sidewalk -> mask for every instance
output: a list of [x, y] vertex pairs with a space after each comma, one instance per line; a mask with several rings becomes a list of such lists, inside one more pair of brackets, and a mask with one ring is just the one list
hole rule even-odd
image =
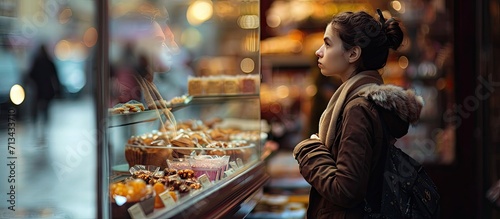
[[[80, 218], [85, 219], [95, 218], [96, 206], [95, 187], [96, 181], [95, 120], [93, 103], [91, 98], [84, 98], [76, 100], [55, 100], [50, 108], [50, 120], [45, 127], [46, 139], [37, 138], [35, 127], [28, 121], [15, 121], [15, 142], [14, 146], [15, 158], [8, 159], [6, 154], [8, 138], [13, 137], [8, 135], [8, 130], [3, 127], [0, 130], [0, 141], [3, 146], [0, 158], [0, 177], [1, 181], [0, 186], [0, 218]], [[9, 163], [13, 164], [14, 169], [10, 170]], [[14, 196], [8, 194], [14, 192]]]

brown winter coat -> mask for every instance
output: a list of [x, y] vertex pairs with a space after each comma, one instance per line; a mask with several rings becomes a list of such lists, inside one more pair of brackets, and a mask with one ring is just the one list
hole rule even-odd
[[[409, 124], [417, 122], [423, 103], [421, 97], [416, 96], [412, 91], [404, 90], [398, 87], [390, 85], [379, 85], [373, 84], [363, 88], [355, 94], [349, 95], [345, 103], [344, 108], [337, 121], [337, 131], [334, 136], [333, 145], [325, 146], [320, 139], [305, 139], [294, 148], [294, 155], [299, 164], [300, 172], [311, 187], [307, 217], [309, 219], [334, 218], [364, 218], [364, 198], [377, 200], [381, 193], [383, 170], [377, 167], [382, 164], [381, 152], [383, 133], [381, 119], [385, 120], [391, 136], [398, 138], [403, 136], [408, 132]], [[380, 115], [376, 108], [380, 109]]]

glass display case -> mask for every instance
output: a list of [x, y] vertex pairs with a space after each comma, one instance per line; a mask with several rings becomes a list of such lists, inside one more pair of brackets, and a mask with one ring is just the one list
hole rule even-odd
[[267, 178], [261, 158], [261, 147], [268, 136], [261, 130], [260, 103], [259, 1], [185, 1], [181, 0], [167, 1], [146, 0], [142, 1], [112, 1], [97, 2], [99, 11], [99, 28], [104, 34], [101, 39], [97, 58], [98, 104], [98, 119], [101, 123], [99, 165], [105, 169], [99, 173], [100, 215], [104, 217], [119, 218], [184, 218], [196, 216], [215, 218], [231, 215], [246, 215], [252, 208], [252, 200], [258, 197]]

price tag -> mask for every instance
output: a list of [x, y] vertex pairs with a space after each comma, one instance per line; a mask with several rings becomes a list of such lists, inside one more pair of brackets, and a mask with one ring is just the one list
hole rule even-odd
[[238, 169], [239, 168], [235, 161], [232, 161], [228, 164], [230, 165], [232, 169]]
[[236, 160], [237, 164], [239, 167], [243, 167], [244, 163], [243, 165], [243, 162], [241, 158], [237, 158]]
[[163, 191], [159, 196], [166, 208], [169, 209], [173, 207], [176, 203], [174, 199], [170, 193], [170, 191]]
[[226, 178], [227, 177], [231, 175], [235, 172], [233, 168], [228, 169], [230, 170], [225, 171]]
[[146, 218], [146, 216], [140, 204], [141, 203], [137, 203], [135, 204], [126, 210], [129, 212], [129, 213], [132, 219], [141, 219]]
[[198, 181], [201, 183], [204, 188], [210, 187], [212, 184], [212, 182], [211, 182], [206, 174], [204, 174], [198, 177]]

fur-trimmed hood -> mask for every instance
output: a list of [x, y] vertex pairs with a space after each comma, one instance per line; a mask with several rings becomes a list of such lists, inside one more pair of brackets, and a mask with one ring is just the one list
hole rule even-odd
[[373, 102], [378, 106], [386, 110], [382, 115], [382, 116], [389, 128], [391, 135], [397, 138], [404, 136], [407, 132], [410, 124], [416, 124], [419, 120], [421, 111], [424, 104], [423, 98], [415, 94], [414, 90], [407, 90], [397, 86], [386, 84], [379, 85], [375, 84], [371, 84], [362, 88], [357, 94]]

